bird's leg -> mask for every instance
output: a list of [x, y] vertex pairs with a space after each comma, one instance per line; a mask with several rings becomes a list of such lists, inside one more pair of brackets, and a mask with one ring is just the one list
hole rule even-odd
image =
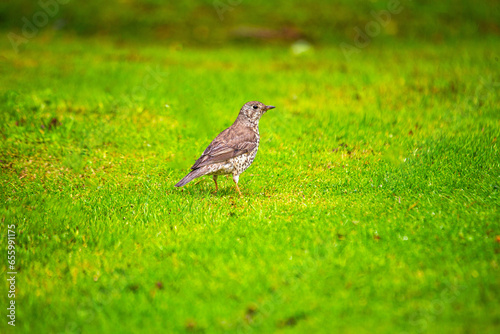
[[217, 176], [218, 175], [213, 175], [213, 179], [215, 183], [215, 194], [218, 190], [217, 177]]
[[237, 190], [240, 196], [243, 196], [240, 190], [238, 185], [239, 175], [233, 175], [233, 180], [235, 184]]

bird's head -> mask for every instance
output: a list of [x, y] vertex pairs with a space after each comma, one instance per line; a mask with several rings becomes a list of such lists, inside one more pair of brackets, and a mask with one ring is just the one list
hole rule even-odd
[[275, 108], [274, 106], [266, 105], [260, 102], [256, 101], [247, 102], [241, 109], [240, 113], [238, 118], [243, 118], [240, 120], [249, 122], [253, 126], [257, 125], [262, 115], [271, 109]]

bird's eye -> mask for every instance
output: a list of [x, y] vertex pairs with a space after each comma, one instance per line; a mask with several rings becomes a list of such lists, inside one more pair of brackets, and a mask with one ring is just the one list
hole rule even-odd
[[253, 109], [258, 109], [258, 107], [259, 106], [255, 105], [254, 104]]

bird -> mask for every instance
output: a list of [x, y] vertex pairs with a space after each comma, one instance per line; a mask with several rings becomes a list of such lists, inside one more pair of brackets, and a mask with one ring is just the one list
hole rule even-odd
[[244, 104], [233, 124], [228, 128], [223, 131], [213, 140], [196, 161], [188, 174], [174, 186], [181, 187], [193, 180], [204, 175], [211, 175], [215, 183], [215, 192], [218, 191], [217, 177], [221, 175], [231, 175], [240, 196], [243, 196], [238, 185], [239, 177], [253, 162], [257, 153], [260, 139], [259, 128], [259, 122], [261, 118], [267, 111], [276, 108], [271, 105], [266, 105], [258, 101], [251, 101]]

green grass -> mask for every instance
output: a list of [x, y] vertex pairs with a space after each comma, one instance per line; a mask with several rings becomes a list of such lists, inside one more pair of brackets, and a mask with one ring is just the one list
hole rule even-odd
[[[15, 331], [2, 320], [2, 332], [48, 333], [227, 332], [361, 333], [499, 332], [500, 327], [499, 272], [500, 198], [499, 114], [500, 50], [498, 40], [466, 41], [454, 45], [392, 44], [374, 43], [347, 62], [338, 47], [319, 48], [296, 57], [285, 47], [252, 47], [212, 49], [185, 49], [168, 45], [152, 47], [91, 40], [52, 39], [44, 35], [28, 43], [24, 52], [15, 55], [5, 38], [0, 42], [2, 51], [0, 92], [1, 142], [0, 212], [2, 245], [6, 243], [8, 223], [17, 225], [17, 323]], [[208, 176], [179, 189], [173, 187], [215, 135], [232, 123], [242, 104], [252, 99], [277, 106], [260, 120], [261, 147], [254, 163], [239, 179], [244, 198], [239, 198], [231, 180], [221, 179], [217, 195]], [[6, 307], [7, 284], [1, 284], [2, 310]], [[6, 256], [2, 255], [1, 273], [7, 272]]]

